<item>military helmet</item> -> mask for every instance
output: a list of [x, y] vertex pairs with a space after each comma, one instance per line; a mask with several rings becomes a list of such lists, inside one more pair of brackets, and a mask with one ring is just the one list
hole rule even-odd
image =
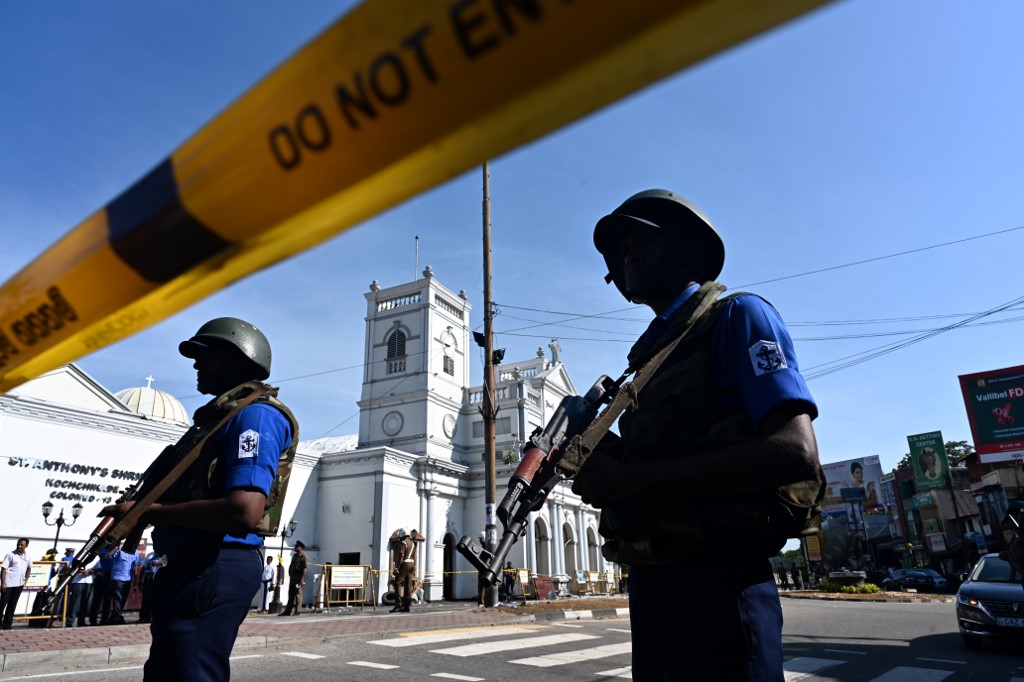
[[696, 269], [694, 274], [700, 282], [716, 279], [724, 266], [725, 251], [723, 241], [707, 216], [688, 200], [671, 191], [660, 189], [650, 189], [632, 195], [611, 213], [600, 219], [596, 225], [593, 238], [595, 246], [602, 255], [609, 270], [606, 281], [613, 282], [622, 294], [629, 298], [623, 288], [622, 271], [623, 264], [620, 252], [621, 241], [628, 232], [641, 228], [666, 231], [671, 245], [677, 249], [685, 249], [687, 245], [696, 243], [702, 256], [701, 261], [690, 265]]
[[264, 380], [269, 377], [271, 368], [271, 347], [265, 335], [253, 325], [240, 319], [229, 317], [224, 317], [211, 320], [202, 325], [191, 338], [179, 344], [179, 351], [183, 356], [196, 359], [201, 349], [207, 347], [211, 341], [215, 343], [224, 342], [235, 347], [256, 366], [258, 373], [254, 378]]
[[409, 532], [408, 529], [404, 528], [400, 528], [398, 532], [399, 536], [399, 538], [404, 538], [409, 536]]

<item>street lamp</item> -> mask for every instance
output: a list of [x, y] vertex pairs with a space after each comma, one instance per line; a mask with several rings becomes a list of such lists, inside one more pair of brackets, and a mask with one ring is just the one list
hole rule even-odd
[[53, 546], [59, 552], [59, 538], [62, 525], [72, 526], [80, 515], [84, 507], [80, 503], [76, 503], [72, 508], [72, 520], [69, 522], [65, 520], [62, 507], [58, 516], [53, 523], [48, 520], [54, 506], [48, 499], [42, 506], [42, 512], [46, 525], [52, 526], [56, 526], [57, 530]]
[[287, 525], [281, 529], [281, 539], [279, 561], [277, 568], [277, 580], [275, 581], [274, 596], [273, 600], [269, 608], [269, 613], [274, 614], [280, 612], [282, 605], [280, 599], [281, 584], [283, 583], [283, 553], [285, 540], [293, 535], [297, 526], [297, 522], [293, 519]]

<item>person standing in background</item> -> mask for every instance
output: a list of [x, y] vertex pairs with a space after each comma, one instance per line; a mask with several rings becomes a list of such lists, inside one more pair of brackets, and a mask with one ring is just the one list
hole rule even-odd
[[80, 627], [86, 626], [86, 619], [90, 604], [90, 598], [92, 594], [93, 575], [90, 570], [86, 569], [79, 572], [72, 580], [69, 596], [69, 603], [66, 618], [66, 627], [73, 627], [76, 623]]
[[274, 559], [273, 556], [268, 556], [262, 576], [262, 587], [263, 591], [262, 595], [260, 613], [268, 613], [274, 590], [274, 582], [277, 572], [273, 563]]
[[30, 578], [32, 562], [30, 556], [26, 553], [30, 541], [26, 538], [18, 538], [16, 545], [16, 549], [6, 555], [0, 564], [0, 614], [2, 614], [2, 630], [10, 630], [13, 626], [13, 620], [23, 588]]
[[163, 563], [162, 557], [154, 551], [150, 551], [144, 558], [141, 564], [141, 582], [142, 600], [140, 608], [139, 619], [139, 623], [147, 623], [151, 622], [152, 614], [152, 605], [155, 588], [155, 581], [158, 570], [162, 567]]
[[297, 615], [301, 612], [302, 600], [302, 588], [307, 574], [308, 560], [304, 552], [305, 544], [297, 540], [294, 545], [294, 554], [289, 565], [289, 577], [288, 602], [285, 610], [278, 614], [284, 616]]

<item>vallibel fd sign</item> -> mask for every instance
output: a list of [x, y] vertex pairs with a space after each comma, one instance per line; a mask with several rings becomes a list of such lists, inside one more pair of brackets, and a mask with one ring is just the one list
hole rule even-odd
[[976, 450], [982, 463], [991, 463], [1024, 459], [1024, 365], [1007, 368], [959, 376], [959, 378]]

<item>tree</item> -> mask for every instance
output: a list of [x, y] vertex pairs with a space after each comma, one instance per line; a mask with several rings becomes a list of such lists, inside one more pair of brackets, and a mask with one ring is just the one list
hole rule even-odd
[[970, 456], [975, 453], [975, 448], [964, 439], [959, 441], [947, 441], [945, 444], [947, 455], [951, 463], [960, 464]]

